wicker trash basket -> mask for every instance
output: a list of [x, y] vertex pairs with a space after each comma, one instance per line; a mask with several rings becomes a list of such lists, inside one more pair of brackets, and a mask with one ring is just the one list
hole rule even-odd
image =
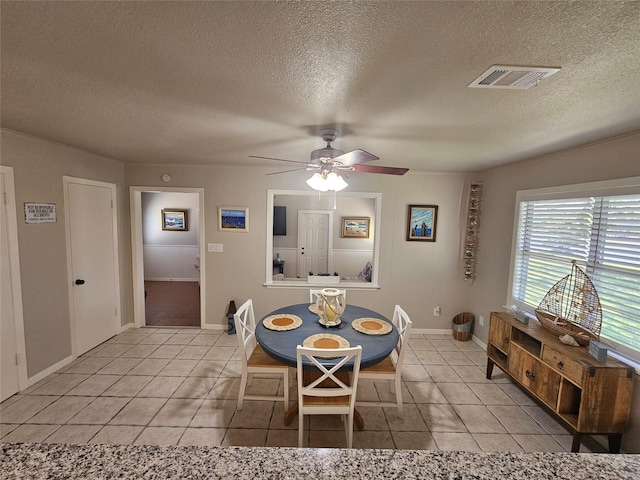
[[471, 327], [474, 320], [474, 314], [467, 312], [457, 314], [452, 321], [453, 336], [455, 340], [464, 342], [471, 340]]

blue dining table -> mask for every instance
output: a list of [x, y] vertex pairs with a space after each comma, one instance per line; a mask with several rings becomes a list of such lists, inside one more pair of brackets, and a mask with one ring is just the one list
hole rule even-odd
[[[303, 345], [304, 340], [308, 337], [315, 334], [334, 334], [340, 336], [349, 342], [350, 346], [362, 345], [361, 368], [367, 368], [384, 360], [393, 350], [399, 339], [399, 332], [386, 317], [372, 310], [362, 307], [348, 304], [341, 318], [341, 322], [338, 326], [326, 327], [320, 324], [318, 315], [309, 309], [310, 303], [304, 303], [282, 307], [275, 310], [266, 315], [256, 324], [255, 335], [257, 341], [268, 355], [281, 362], [292, 367], [297, 368], [296, 346]], [[383, 335], [370, 335], [359, 332], [352, 328], [351, 322], [360, 318], [375, 318], [390, 323], [392, 328], [390, 333]], [[302, 325], [292, 330], [282, 331], [277, 331], [266, 328], [263, 324], [265, 319], [278, 314], [289, 314], [299, 316], [302, 320]], [[285, 413], [284, 423], [288, 426], [297, 414], [297, 403]], [[364, 422], [360, 414], [356, 410], [355, 415], [355, 423], [359, 429], [364, 429]], [[310, 371], [315, 370], [312, 364], [308, 362], [302, 366]], [[348, 363], [345, 367], [347, 371], [352, 369], [352, 362], [350, 367]], [[333, 359], [326, 359], [325, 363], [330, 365]]]
[[[291, 305], [274, 310], [261, 319], [256, 326], [255, 335], [257, 341], [268, 355], [285, 364], [295, 368], [297, 366], [296, 351], [297, 345], [303, 345], [304, 340], [308, 337], [315, 334], [334, 334], [340, 336], [349, 342], [350, 346], [362, 345], [361, 368], [367, 368], [384, 360], [393, 350], [399, 339], [399, 334], [397, 330], [386, 317], [372, 310], [362, 307], [348, 304], [341, 318], [341, 322], [338, 326], [326, 327], [320, 324], [318, 315], [309, 310], [310, 303]], [[383, 335], [370, 335], [359, 332], [352, 328], [351, 324], [354, 320], [365, 317], [378, 319], [391, 323], [392, 329], [390, 333]], [[302, 325], [294, 330], [282, 331], [276, 331], [266, 328], [263, 324], [264, 319], [276, 314], [291, 314], [299, 316], [302, 320]], [[349, 369], [348, 363], [345, 369]]]

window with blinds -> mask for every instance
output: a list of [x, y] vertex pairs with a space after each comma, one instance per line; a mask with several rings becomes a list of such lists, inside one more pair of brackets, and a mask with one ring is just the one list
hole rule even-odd
[[597, 290], [602, 308], [602, 319], [601, 340], [620, 353], [636, 360], [640, 360], [640, 194], [595, 197], [551, 199], [520, 201], [511, 294], [515, 304], [530, 311], [535, 309], [546, 293], [560, 278], [570, 273], [573, 259], [589, 275]]

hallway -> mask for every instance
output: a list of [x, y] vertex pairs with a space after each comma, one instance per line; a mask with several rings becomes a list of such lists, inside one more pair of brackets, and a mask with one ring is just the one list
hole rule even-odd
[[200, 327], [200, 290], [198, 282], [145, 281], [145, 320], [147, 326], [164, 327]]

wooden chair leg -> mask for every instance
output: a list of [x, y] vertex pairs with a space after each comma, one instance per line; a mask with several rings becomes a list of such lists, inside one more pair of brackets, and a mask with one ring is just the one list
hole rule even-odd
[[303, 435], [304, 431], [303, 429], [304, 425], [303, 420], [303, 415], [299, 414], [298, 438], [298, 447], [301, 448], [303, 447]]
[[245, 373], [243, 373], [241, 377], [241, 383], [239, 389], [238, 402], [237, 406], [237, 410], [241, 410], [243, 406], [243, 403], [245, 391], [247, 383], [247, 377]]
[[400, 378], [396, 378], [395, 383], [395, 388], [396, 392], [395, 392], [397, 404], [398, 412], [398, 416], [402, 416], [403, 412], [403, 408], [402, 389], [401, 380]]
[[286, 412], [288, 408], [289, 404], [289, 369], [287, 369], [284, 375], [283, 374], [284, 380], [284, 411]]

